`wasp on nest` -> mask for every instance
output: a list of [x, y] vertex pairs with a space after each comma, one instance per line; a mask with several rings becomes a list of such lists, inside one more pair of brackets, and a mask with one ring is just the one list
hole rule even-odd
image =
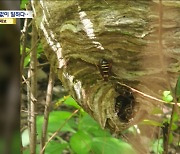
[[102, 59], [99, 61], [99, 65], [98, 66], [103, 79], [105, 80], [103, 81], [108, 81], [109, 79], [109, 77], [111, 73], [111, 68], [112, 64], [107, 60], [106, 59]]
[[[134, 117], [136, 112], [135, 108], [136, 102], [135, 104], [135, 99], [134, 97], [131, 89], [125, 86], [116, 83], [115, 90], [117, 93], [117, 97], [115, 99], [115, 111], [117, 115], [118, 116], [120, 121], [126, 123], [130, 122], [130, 120]], [[108, 82], [111, 74], [112, 74], [111, 70], [112, 66], [112, 63], [107, 60], [103, 58], [103, 59], [100, 60], [98, 66], [99, 69], [102, 77], [104, 81]], [[111, 82], [116, 82], [114, 81], [113, 81]]]

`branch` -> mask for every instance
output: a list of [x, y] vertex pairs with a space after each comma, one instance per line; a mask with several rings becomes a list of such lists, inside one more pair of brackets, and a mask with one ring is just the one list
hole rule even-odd
[[41, 140], [41, 154], [44, 154], [45, 150], [46, 149], [43, 149], [44, 146], [46, 141], [47, 133], [48, 122], [49, 116], [50, 104], [52, 100], [52, 96], [54, 81], [55, 75], [53, 71], [52, 67], [50, 67], [50, 71], [48, 85], [47, 90], [46, 101], [44, 115], [44, 121], [42, 129]]
[[[28, 26], [29, 28], [28, 23], [29, 22], [28, 18], [25, 18], [24, 23], [24, 24], [21, 36], [22, 42], [22, 50], [20, 62], [20, 75], [24, 74], [23, 73], [24, 63], [24, 61], [26, 50], [27, 36]], [[20, 103], [20, 108], [22, 108], [22, 102], [23, 104], [22, 95], [22, 77], [21, 80], [21, 87], [20, 92], [21, 90]], [[30, 5], [27, 5], [25, 6], [27, 11], [28, 10], [30, 9]], [[23, 148], [22, 143], [22, 139], [21, 142], [21, 153], [23, 153], [22, 150]], [[20, 113], [20, 118], [21, 116], [21, 111]]]
[[[31, 98], [34, 97], [36, 98], [37, 96], [37, 38], [38, 40], [37, 31], [35, 25], [35, 19], [32, 24], [32, 44], [31, 42], [32, 52], [30, 54], [30, 58], [31, 60], [30, 65], [30, 69], [31, 87], [30, 96]], [[36, 99], [34, 100], [30, 99], [30, 152], [31, 154], [35, 154], [36, 152], [36, 113]]]
[[[26, 46], [27, 40], [28, 26], [29, 19], [27, 17], [24, 21], [24, 24], [22, 32], [21, 30], [22, 34], [22, 49], [21, 58], [20, 65], [20, 69], [21, 75], [23, 70], [24, 64], [24, 60], [26, 52]], [[29, 10], [29, 6], [28, 7], [27, 5], [26, 10]]]
[[[32, 92], [30, 91], [31, 87], [29, 81], [28, 82], [22, 74], [22, 77], [27, 86], [27, 88], [28, 88], [30, 93]], [[32, 93], [31, 97], [27, 96], [31, 99], [29, 100], [36, 101], [37, 101], [33, 94]]]

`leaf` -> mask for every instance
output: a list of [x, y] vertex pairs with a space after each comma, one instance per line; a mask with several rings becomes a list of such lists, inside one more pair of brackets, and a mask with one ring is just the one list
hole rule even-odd
[[73, 151], [78, 154], [88, 154], [90, 152], [92, 141], [92, 139], [90, 135], [84, 131], [79, 131], [71, 137], [70, 141], [70, 145]]
[[86, 130], [86, 131], [92, 128], [97, 129], [95, 128], [99, 128], [99, 124], [86, 113], [86, 115], [85, 115], [81, 118], [79, 122], [78, 129], [82, 130]]
[[24, 67], [28, 66], [28, 65], [30, 62], [30, 55], [27, 55], [24, 60]]
[[[24, 67], [28, 66], [28, 65], [30, 62], [30, 55], [28, 54], [27, 55], [24, 59]], [[26, 53], [28, 53], [30, 52], [30, 49], [28, 48], [26, 48]], [[22, 46], [20, 46], [20, 54], [22, 54]]]
[[[29, 52], [30, 54], [30, 49], [28, 48], [26, 48], [26, 53], [27, 55], [24, 59], [24, 67], [28, 66], [30, 62], [30, 56]], [[37, 49], [37, 58], [39, 58], [40, 57], [42, 52], [43, 52], [43, 49], [41, 43], [39, 43]], [[20, 54], [22, 54], [22, 46], [20, 46]]]
[[[54, 132], [58, 129], [65, 123], [66, 119], [68, 119], [72, 114], [71, 112], [61, 111], [53, 111], [55, 112], [51, 112], [49, 117], [48, 130], [50, 132]], [[66, 131], [75, 132], [75, 130], [71, 127], [71, 123], [75, 122], [74, 119], [69, 119], [66, 123], [62, 128], [61, 131]]]
[[164, 91], [163, 94], [163, 100], [167, 102], [169, 102], [173, 101], [173, 98], [170, 91]]
[[49, 122], [53, 122], [59, 120], [60, 119], [64, 119], [64, 120], [69, 118], [70, 117], [72, 113], [71, 112], [63, 111], [54, 111], [50, 113], [49, 118]]
[[[118, 153], [125, 154], [132, 153], [134, 152], [131, 146], [126, 143], [112, 137], [111, 136], [109, 132], [105, 130], [102, 130], [97, 122], [92, 119], [87, 113], [81, 120], [80, 120], [78, 129], [82, 131], [85, 131], [93, 136], [92, 144], [92, 148], [91, 149], [92, 153], [99, 154], [99, 153], [108, 154], [110, 153], [117, 154], [115, 153], [120, 154]], [[122, 149], [118, 151], [117, 149]]]
[[170, 91], [164, 91], [163, 94], [164, 97], [168, 97], [166, 96], [170, 95]]
[[152, 114], [163, 114], [162, 108], [161, 110], [159, 107], [157, 107], [153, 109], [151, 113]]
[[43, 48], [41, 43], [38, 43], [37, 52], [39, 56], [43, 51]]
[[21, 136], [22, 140], [22, 144], [24, 148], [26, 146], [29, 145], [30, 141], [29, 138], [29, 134], [28, 129], [25, 129], [22, 134]]
[[[67, 118], [68, 119], [71, 115], [72, 113], [64, 111], [54, 111], [50, 113], [49, 117], [48, 128], [48, 132], [51, 132], [52, 133], [59, 129], [62, 125], [64, 125], [61, 130], [62, 131], [69, 131], [74, 133], [76, 132], [73, 127], [74, 125], [75, 127], [75, 122], [73, 118], [71, 118], [71, 119], [67, 121], [65, 125], [64, 124]], [[44, 117], [42, 116], [38, 116], [37, 119], [37, 130], [39, 136], [41, 133], [43, 122]]]
[[108, 154], [135, 154], [135, 152], [131, 146], [131, 145], [128, 144], [122, 141], [115, 138], [109, 137], [95, 137], [97, 138], [93, 138], [92, 149], [91, 151], [95, 154], [101, 154], [99, 153]]
[[168, 95], [165, 100], [168, 102], [172, 102], [173, 101], [173, 97], [170, 95]]
[[175, 122], [179, 120], [179, 116], [177, 112], [174, 112], [173, 117], [173, 122]]
[[64, 98], [59, 98], [61, 99], [58, 99], [54, 105], [54, 109], [58, 108], [64, 101]]
[[91, 117], [86, 113], [80, 120], [78, 127], [79, 130], [84, 130], [92, 135], [97, 137], [104, 136], [110, 136], [110, 133], [107, 131], [102, 129], [98, 123]]
[[20, 7], [21, 9], [25, 9], [25, 4], [26, 4], [30, 1], [28, 0], [21, 0]]
[[178, 102], [180, 103], [180, 77], [179, 75], [177, 82], [175, 90], [175, 94]]
[[162, 154], [163, 152], [163, 139], [158, 139], [160, 140], [155, 140], [155, 141], [152, 146], [152, 149], [155, 154]]
[[144, 124], [149, 125], [162, 127], [163, 125], [160, 123], [156, 121], [146, 119], [142, 121], [141, 124]]
[[66, 98], [64, 102], [64, 104], [75, 107], [75, 108], [80, 109], [81, 108], [73, 98], [69, 96], [69, 97]]
[[172, 123], [171, 130], [174, 131], [179, 127], [174, 123]]
[[45, 154], [61, 154], [62, 153], [64, 149], [68, 147], [68, 144], [66, 143], [62, 143], [64, 144], [55, 141], [51, 141], [51, 143], [50, 141], [47, 147], [46, 146]]
[[169, 139], [168, 143], [171, 144], [173, 141], [173, 135], [171, 131], [169, 135]]

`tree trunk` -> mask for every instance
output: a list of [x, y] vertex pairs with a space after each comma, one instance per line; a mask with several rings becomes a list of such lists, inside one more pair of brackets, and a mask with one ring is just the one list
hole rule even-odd
[[[39, 28], [41, 37], [45, 52], [51, 65], [63, 84], [78, 103], [96, 120], [100, 123], [103, 128], [108, 128], [114, 132], [119, 132], [138, 122], [143, 118], [147, 117], [154, 107], [162, 104], [155, 99], [161, 99], [163, 90], [170, 90], [174, 89], [180, 69], [180, 34], [179, 30], [180, 22], [180, 2], [174, 0], [173, 2], [164, 0], [162, 4], [157, 0], [133, 0], [129, 1], [125, 0], [118, 1], [114, 0], [75, 0], [67, 1], [63, 0], [59, 1], [44, 0], [35, 5], [32, 3], [35, 14], [37, 27]], [[146, 94], [152, 97], [145, 96]]]

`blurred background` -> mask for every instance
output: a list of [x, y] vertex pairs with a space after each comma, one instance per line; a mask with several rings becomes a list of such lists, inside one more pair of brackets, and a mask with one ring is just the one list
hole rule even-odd
[[[19, 43], [20, 39], [20, 24], [18, 19], [16, 25], [0, 25], [0, 153], [6, 153], [4, 154], [15, 153], [20, 153], [20, 130], [19, 132], [20, 124], [20, 89], [19, 80], [20, 82], [19, 61], [20, 58], [19, 53], [20, 47]], [[20, 1], [16, 0], [17, 1], [0, 1], [0, 10], [19, 10], [20, 6]]]

